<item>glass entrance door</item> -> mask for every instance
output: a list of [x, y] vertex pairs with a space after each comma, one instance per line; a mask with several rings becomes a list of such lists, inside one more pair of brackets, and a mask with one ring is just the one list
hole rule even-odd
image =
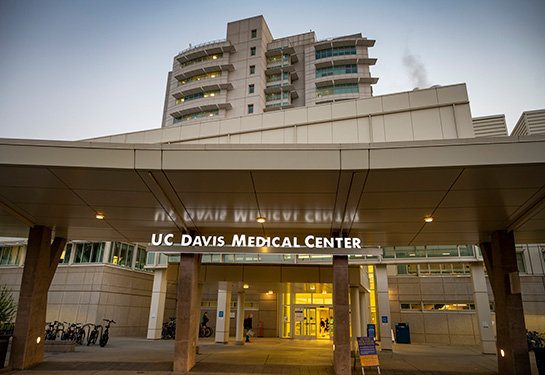
[[303, 307], [305, 308], [295, 308], [295, 317], [294, 338], [305, 339], [313, 339], [317, 337], [316, 310], [316, 308]]

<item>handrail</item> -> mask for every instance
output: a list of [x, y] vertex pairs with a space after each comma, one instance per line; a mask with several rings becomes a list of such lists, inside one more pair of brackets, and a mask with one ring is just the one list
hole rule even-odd
[[202, 43], [194, 46], [191, 46], [183, 50], [178, 53], [178, 55], [189, 51], [195, 49], [205, 46], [222, 42], [226, 42], [228, 40], [224, 38], [225, 39], [220, 39]]

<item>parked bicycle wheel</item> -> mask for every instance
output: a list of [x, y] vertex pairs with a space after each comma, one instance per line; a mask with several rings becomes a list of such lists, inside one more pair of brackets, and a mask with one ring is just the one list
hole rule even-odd
[[107, 344], [109, 337], [108, 333], [106, 331], [101, 337], [99, 343], [100, 347], [105, 347]]
[[207, 326], [205, 330], [204, 337], [210, 337], [213, 333], [214, 332], [213, 329]]

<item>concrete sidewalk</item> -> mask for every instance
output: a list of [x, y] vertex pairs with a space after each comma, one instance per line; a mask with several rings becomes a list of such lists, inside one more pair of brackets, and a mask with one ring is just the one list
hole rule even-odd
[[[241, 346], [215, 344], [211, 339], [201, 340], [197, 363], [189, 374], [229, 375], [234, 374], [284, 374], [333, 375], [333, 360], [332, 343], [328, 341], [287, 340], [276, 338], [254, 338], [251, 343]], [[7, 371], [6, 374], [84, 374], [103, 375], [107, 374], [124, 375], [140, 374], [155, 375], [172, 375], [173, 351], [174, 341], [153, 341], [140, 338], [113, 337], [105, 348], [97, 346], [78, 346], [74, 353], [46, 353], [43, 363], [31, 369], [20, 371]], [[480, 354], [478, 346], [454, 346], [427, 344], [397, 344], [392, 352], [380, 352], [379, 357], [381, 374], [390, 375], [445, 375], [476, 374], [481, 375], [497, 373], [497, 362], [495, 356]], [[377, 369], [369, 369], [365, 370], [365, 374], [378, 374]], [[358, 361], [354, 374], [361, 374], [361, 368]]]

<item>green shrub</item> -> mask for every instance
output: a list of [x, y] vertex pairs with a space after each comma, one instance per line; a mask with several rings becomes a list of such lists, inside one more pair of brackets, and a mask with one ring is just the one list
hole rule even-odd
[[4, 285], [0, 290], [0, 323], [4, 323], [11, 322], [15, 319], [16, 309], [17, 306], [11, 290]]

